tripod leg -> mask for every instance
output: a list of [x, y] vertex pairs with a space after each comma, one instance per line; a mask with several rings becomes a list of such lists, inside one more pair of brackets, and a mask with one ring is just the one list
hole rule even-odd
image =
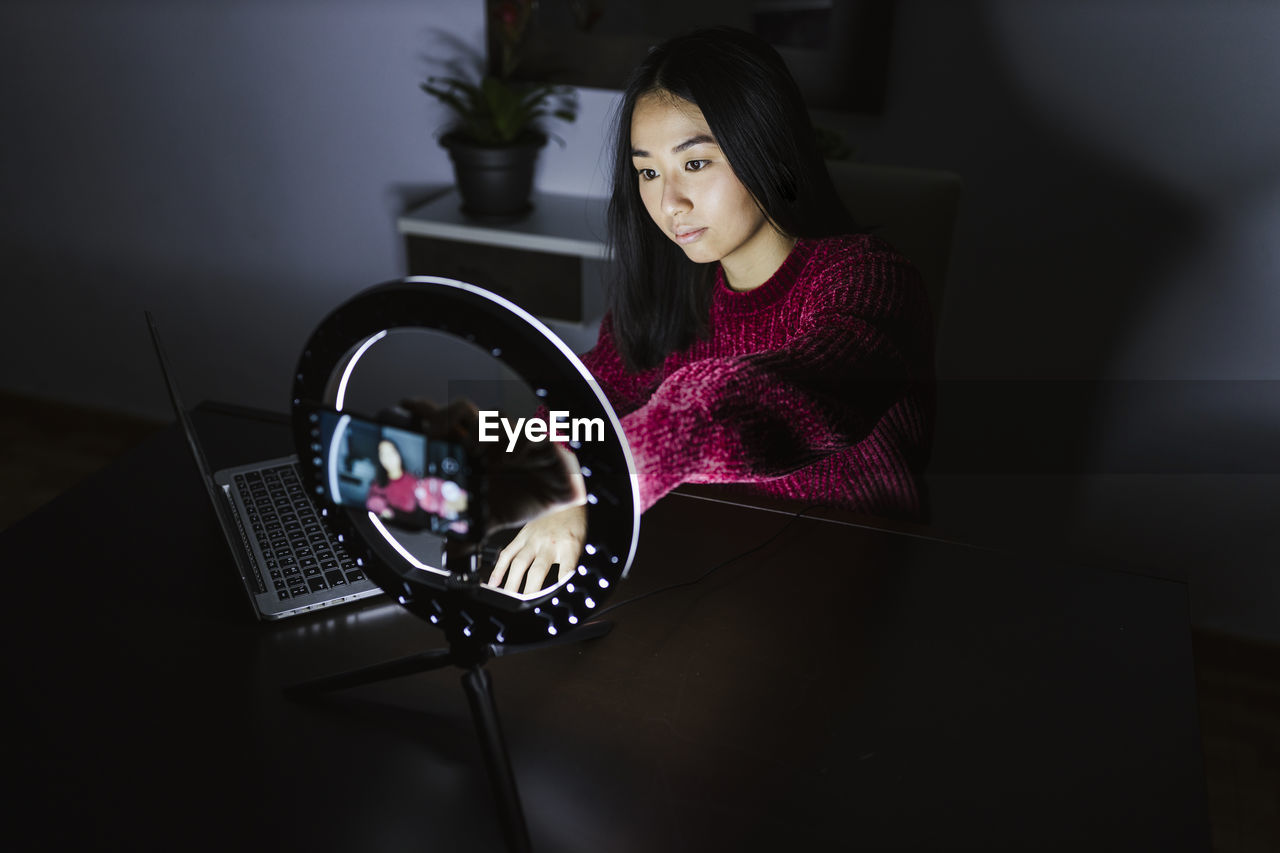
[[453, 651], [444, 649], [437, 649], [359, 669], [318, 678], [283, 688], [285, 694], [296, 699], [330, 691], [348, 688], [442, 668], [454, 663]]
[[462, 681], [468, 697], [487, 766], [488, 773], [499, 809], [502, 828], [508, 850], [512, 853], [528, 853], [531, 849], [528, 831], [508, 753], [502, 734], [493, 695], [490, 675], [479, 665], [473, 665], [464, 672]]

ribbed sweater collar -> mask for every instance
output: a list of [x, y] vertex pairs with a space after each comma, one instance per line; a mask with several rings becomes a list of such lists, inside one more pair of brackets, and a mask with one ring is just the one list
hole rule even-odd
[[717, 263], [712, 305], [716, 312], [727, 314], [742, 314], [755, 312], [766, 308], [785, 296], [800, 277], [814, 249], [814, 241], [798, 239], [795, 245], [781, 265], [767, 281], [758, 287], [748, 291], [735, 291], [728, 284], [724, 276], [723, 268]]

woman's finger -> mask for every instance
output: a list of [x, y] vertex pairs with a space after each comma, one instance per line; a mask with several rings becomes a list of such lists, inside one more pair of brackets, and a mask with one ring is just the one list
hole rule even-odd
[[500, 587], [514, 557], [523, 548], [526, 538], [523, 530], [500, 551], [489, 579], [489, 585]]
[[548, 574], [552, 567], [553, 563], [544, 558], [535, 561], [526, 578], [525, 587], [526, 594], [536, 592], [541, 590]]
[[559, 567], [557, 581], [562, 581], [572, 576], [575, 570], [581, 551], [579, 546], [575, 543], [561, 543], [557, 560]]
[[527, 575], [540, 571], [545, 575], [545, 568], [538, 569], [539, 560], [537, 552], [530, 549], [524, 549], [512, 560], [504, 587], [505, 591], [512, 594], [519, 594], [521, 583]]

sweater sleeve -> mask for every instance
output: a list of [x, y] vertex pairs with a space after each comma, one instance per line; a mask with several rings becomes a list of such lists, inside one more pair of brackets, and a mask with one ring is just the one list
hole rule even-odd
[[790, 330], [778, 347], [746, 355], [694, 360], [667, 376], [643, 404], [628, 413], [622, 421], [638, 472], [642, 511], [682, 482], [757, 482], [783, 476], [865, 439], [913, 378], [912, 340], [928, 317], [919, 315], [923, 291], [913, 267], [882, 243], [837, 259], [799, 285], [805, 288], [793, 313], [779, 318]]
[[662, 371], [660, 366], [646, 371], [633, 371], [628, 368], [614, 341], [611, 312], [603, 316], [596, 346], [580, 357], [583, 361], [620, 418], [645, 403], [659, 385]]

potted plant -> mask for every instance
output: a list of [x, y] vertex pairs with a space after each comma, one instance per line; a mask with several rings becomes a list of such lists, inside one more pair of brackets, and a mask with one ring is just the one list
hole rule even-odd
[[564, 86], [515, 82], [510, 76], [517, 62], [517, 48], [532, 5], [508, 0], [493, 5], [490, 25], [498, 27], [502, 50], [497, 73], [481, 74], [476, 82], [454, 77], [431, 77], [420, 87], [439, 100], [452, 111], [453, 119], [439, 141], [449, 152], [465, 213], [482, 217], [507, 217], [528, 211], [537, 155], [549, 138], [541, 122], [549, 117], [572, 123], [576, 118], [577, 104], [576, 91]]

